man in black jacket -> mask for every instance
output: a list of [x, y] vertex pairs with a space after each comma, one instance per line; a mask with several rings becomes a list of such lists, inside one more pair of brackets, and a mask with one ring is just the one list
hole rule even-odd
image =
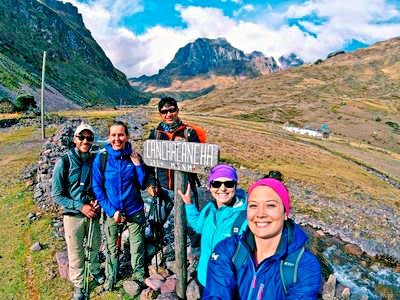
[[[162, 120], [157, 127], [152, 129], [149, 136], [149, 139], [163, 140], [171, 140], [169, 141], [180, 140], [190, 142], [200, 142], [199, 138], [195, 130], [189, 126], [183, 123], [179, 117], [179, 110], [177, 102], [173, 97], [162, 97], [158, 104], [158, 108], [159, 114]], [[174, 187], [174, 171], [169, 169], [157, 168], [151, 168], [150, 175], [148, 193], [152, 196], [158, 196], [161, 203], [160, 216], [162, 225], [164, 223], [173, 207]], [[200, 236], [188, 228], [189, 237], [191, 242], [192, 253], [195, 254], [198, 252], [200, 245]], [[195, 201], [197, 204], [197, 190], [196, 188], [198, 181], [197, 175], [191, 172], [188, 179], [195, 197]]]

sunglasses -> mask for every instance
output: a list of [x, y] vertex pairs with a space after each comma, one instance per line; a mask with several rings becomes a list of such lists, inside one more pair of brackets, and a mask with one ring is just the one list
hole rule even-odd
[[94, 141], [94, 137], [93, 136], [89, 136], [77, 135], [77, 137], [80, 141], [84, 141], [85, 139], [89, 142], [93, 142]]
[[173, 108], [165, 109], [160, 110], [160, 113], [164, 115], [166, 115], [169, 111], [169, 113], [173, 113], [177, 112], [178, 108], [176, 107], [171, 107]]
[[227, 181], [223, 182], [219, 181], [212, 181], [211, 183], [211, 187], [216, 188], [220, 188], [222, 184], [227, 188], [231, 188], [235, 187], [236, 183], [236, 181]]

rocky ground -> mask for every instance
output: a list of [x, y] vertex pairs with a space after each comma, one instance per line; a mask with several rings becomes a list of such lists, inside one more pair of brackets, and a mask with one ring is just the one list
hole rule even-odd
[[[397, 240], [388, 240], [383, 236], [381, 241], [374, 241], [368, 240], [368, 227], [362, 229], [353, 225], [357, 218], [353, 210], [346, 209], [353, 204], [343, 201], [343, 215], [328, 222], [322, 221], [315, 217], [318, 213], [318, 209], [329, 209], [329, 199], [323, 199], [309, 187], [305, 187], [296, 182], [288, 180], [287, 184], [290, 191], [295, 198], [316, 207], [315, 214], [306, 215], [294, 212], [294, 217], [296, 221], [304, 225], [309, 225], [327, 234], [338, 236], [346, 242], [350, 243], [348, 248], [350, 253], [360, 256], [364, 251], [373, 256], [384, 254], [395, 260], [399, 258], [399, 249], [394, 247]], [[35, 201], [40, 208], [49, 211], [56, 211], [60, 209], [54, 205], [50, 196], [51, 186], [51, 176], [54, 165], [58, 158], [67, 152], [73, 130], [80, 122], [80, 120], [56, 120], [56, 124], [58, 128], [56, 134], [45, 142], [43, 151], [37, 163], [26, 170], [22, 176], [33, 189]], [[174, 266], [173, 223], [172, 214], [164, 226], [164, 236], [163, 259], [165, 264], [161, 266], [156, 266], [156, 256], [158, 265], [161, 261], [161, 252], [157, 252], [157, 244], [149, 242], [147, 246], [147, 251], [149, 255], [149, 277], [145, 282], [150, 288], [142, 292], [141, 299], [176, 299], [175, 290], [176, 280]], [[357, 214], [366, 213], [378, 216], [387, 216], [384, 222], [390, 222], [394, 227], [396, 232], [400, 232], [400, 223], [399, 216], [393, 213], [393, 209], [384, 205], [378, 206], [371, 205], [371, 209], [365, 212], [362, 207], [356, 208]], [[128, 122], [132, 138], [140, 142], [143, 132], [143, 126], [148, 122], [144, 116], [129, 114], [121, 118]], [[199, 295], [198, 287], [193, 279], [196, 261], [195, 255], [189, 255], [189, 263], [188, 272], [189, 276], [188, 299], [197, 299]], [[331, 283], [336, 280], [331, 278], [325, 286], [324, 299], [333, 299], [336, 285], [336, 298], [347, 299], [348, 291], [342, 286]], [[124, 247], [120, 278], [128, 278], [130, 272], [128, 247]], [[261, 174], [245, 168], [239, 168], [239, 175], [253, 180], [261, 177]], [[63, 238], [63, 232], [61, 217], [53, 221], [54, 233], [54, 238]], [[57, 253], [60, 269], [60, 274], [67, 276], [65, 254]], [[134, 282], [127, 280], [122, 283], [125, 290], [130, 295], [135, 294], [137, 287]], [[106, 129], [103, 124], [99, 129], [98, 135], [106, 136]], [[151, 199], [146, 199], [146, 211], [149, 210]], [[146, 231], [149, 239], [152, 235], [148, 227]], [[144, 199], [147, 193], [143, 193]]]

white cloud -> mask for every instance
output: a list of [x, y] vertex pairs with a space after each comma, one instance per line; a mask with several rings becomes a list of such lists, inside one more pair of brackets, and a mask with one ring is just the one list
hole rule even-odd
[[237, 17], [238, 16], [243, 12], [251, 12], [255, 10], [254, 6], [250, 4], [246, 4], [248, 5], [245, 5], [241, 7], [233, 12], [233, 16]]
[[[183, 28], [176, 28], [157, 26], [149, 28], [141, 35], [136, 35], [128, 29], [119, 25], [124, 16], [128, 16], [143, 9], [139, 1], [111, 0], [93, 0], [86, 4], [80, 3], [75, 0], [70, 0], [81, 12], [86, 25], [116, 67], [126, 73], [128, 77], [145, 74], [150, 75], [156, 73], [170, 62], [179, 48], [199, 37], [215, 38], [224, 37], [234, 46], [248, 53], [255, 50], [262, 51], [265, 55], [277, 57], [285, 53], [294, 52], [307, 61], [313, 61], [319, 58], [324, 58], [328, 53], [341, 48], [351, 39], [355, 39], [365, 43], [370, 43], [400, 35], [400, 22], [386, 22], [400, 16], [400, 11], [383, 0], [317, 0], [307, 1], [300, 5], [291, 5], [283, 12], [274, 12], [270, 5], [265, 5], [264, 13], [256, 20], [241, 21], [238, 13], [234, 19], [225, 15], [221, 9], [178, 5], [174, 7], [187, 27]], [[246, 11], [247, 16], [256, 9], [248, 3], [240, 8], [241, 12]], [[298, 25], [288, 25], [289, 20], [298, 19]], [[302, 28], [314, 34], [303, 33]], [[316, 18], [321, 22], [313, 22]]]

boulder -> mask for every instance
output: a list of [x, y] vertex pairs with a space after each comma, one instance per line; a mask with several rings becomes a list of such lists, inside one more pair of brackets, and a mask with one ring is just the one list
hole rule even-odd
[[175, 292], [176, 286], [176, 278], [167, 278], [166, 280], [161, 287], [160, 290], [162, 294], [170, 293]]
[[129, 296], [134, 297], [138, 295], [142, 290], [142, 289], [139, 284], [135, 281], [131, 280], [127, 280], [123, 282], [123, 287], [125, 291]]
[[353, 244], [346, 244], [344, 247], [345, 252], [349, 254], [354, 256], [359, 257], [363, 254], [363, 250], [358, 246]]
[[31, 250], [37, 252], [35, 251], [40, 251], [42, 248], [41, 244], [38, 242], [34, 243], [30, 248]]
[[334, 300], [335, 296], [336, 278], [333, 274], [331, 274], [328, 279], [326, 283], [324, 284], [323, 291], [322, 299], [325, 300]]
[[55, 257], [58, 266], [58, 270], [61, 278], [63, 278], [67, 280], [69, 280], [69, 271], [68, 255], [66, 251], [62, 251], [64, 252], [56, 252]]

